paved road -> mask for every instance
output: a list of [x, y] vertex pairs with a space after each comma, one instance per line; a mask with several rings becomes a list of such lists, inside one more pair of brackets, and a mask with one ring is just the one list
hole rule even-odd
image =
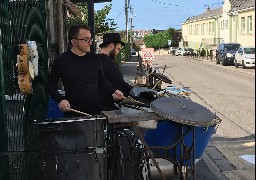
[[[194, 101], [208, 108], [222, 118], [222, 122], [218, 129], [216, 134], [212, 138], [207, 147], [201, 159], [196, 165], [197, 173], [196, 179], [255, 179], [255, 166], [242, 159], [238, 156], [246, 154], [255, 154], [255, 138], [254, 134], [255, 128], [254, 122], [255, 110], [255, 82], [255, 69], [248, 69], [236, 68], [233, 66], [228, 66], [216, 65], [215, 62], [198, 60], [185, 57], [177, 57], [169, 55], [164, 55], [160, 56], [155, 56], [153, 67], [161, 72], [166, 64], [165, 76], [167, 75], [173, 80], [173, 84], [179, 86], [189, 86], [193, 92], [190, 97]], [[132, 62], [128, 62], [121, 66], [121, 70], [128, 81], [133, 82], [136, 71], [133, 67], [137, 65], [136, 58], [132, 58]], [[160, 165], [170, 170], [169, 175], [172, 168], [170, 164], [160, 160]]]
[[219, 170], [227, 179], [255, 179], [255, 165], [241, 159], [239, 156], [244, 155], [255, 155], [255, 69], [248, 69], [236, 68], [233, 66], [226, 66], [218, 65], [214, 62], [184, 57], [166, 56], [156, 56], [156, 61], [152, 64], [161, 72], [164, 66], [167, 65], [167, 69], [165, 71], [174, 81], [174, 85], [189, 86], [192, 91], [191, 99], [208, 108], [213, 112], [215, 112], [222, 120], [216, 134], [214, 134], [203, 156], [204, 161], [210, 169], [216, 169], [212, 171], [217, 177], [222, 178], [219, 174]]
[[233, 66], [227, 66], [217, 65], [213, 62], [203, 62], [184, 57], [168, 56], [156, 56], [157, 61], [154, 61], [154, 67], [161, 72], [164, 65], [168, 65], [164, 73], [168, 74], [174, 80], [175, 84], [190, 87], [193, 93], [193, 98], [200, 100], [200, 103], [203, 103], [208, 106], [214, 112], [224, 120], [219, 127], [218, 132], [215, 136], [216, 137], [224, 139], [231, 138], [243, 138], [255, 135], [255, 69], [243, 69], [241, 68], [237, 69]]

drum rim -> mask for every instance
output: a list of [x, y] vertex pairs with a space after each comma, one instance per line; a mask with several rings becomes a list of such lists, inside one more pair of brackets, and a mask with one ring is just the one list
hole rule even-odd
[[[220, 123], [221, 121], [219, 117], [217, 116], [215, 115], [217, 114], [212, 113], [213, 119], [211, 121], [205, 122], [198, 122], [198, 121], [196, 122], [191, 120], [185, 119], [184, 119], [170, 115], [167, 115], [162, 112], [154, 107], [153, 103], [154, 101], [151, 104], [150, 102], [150, 106], [153, 112], [154, 112], [160, 116], [161, 116], [169, 120], [186, 125], [190, 125], [194, 126], [205, 127], [214, 126]], [[178, 97], [162, 97], [165, 98], [180, 98]]]
[[104, 116], [94, 117], [87, 118], [89, 117], [87, 116], [83, 116], [81, 117], [74, 117], [73, 119], [71, 118], [65, 118], [55, 119], [54, 122], [51, 118], [48, 122], [47, 120], [42, 122], [36, 123], [33, 124], [40, 125], [54, 124], [61, 123], [69, 123], [76, 122], [91, 121], [101, 120], [105, 120], [108, 118]]

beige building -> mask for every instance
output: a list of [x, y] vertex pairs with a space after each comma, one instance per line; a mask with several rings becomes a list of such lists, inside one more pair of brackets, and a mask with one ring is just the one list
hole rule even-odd
[[208, 7], [205, 13], [192, 17], [188, 18], [182, 25], [182, 40], [180, 43], [180, 47], [190, 47], [194, 49], [197, 49], [201, 47], [210, 48], [214, 45], [217, 45], [222, 42], [228, 43], [233, 42], [237, 42], [244, 46], [255, 46], [255, 0], [225, 0], [223, 6], [212, 10]]

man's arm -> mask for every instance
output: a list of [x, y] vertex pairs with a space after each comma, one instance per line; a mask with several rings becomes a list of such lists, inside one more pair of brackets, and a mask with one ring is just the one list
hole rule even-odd
[[68, 110], [70, 107], [70, 105], [68, 101], [59, 93], [58, 88], [58, 84], [60, 80], [61, 74], [60, 76], [60, 72], [58, 68], [58, 62], [56, 59], [53, 63], [53, 65], [50, 73], [48, 79], [48, 90], [50, 95], [52, 99], [58, 103], [59, 107], [62, 111], [68, 111]]
[[126, 82], [125, 81], [122, 74], [119, 70], [117, 66], [118, 65], [115, 65], [113, 61], [112, 63], [109, 58], [109, 60], [110, 62], [106, 63], [104, 67], [104, 73], [107, 79], [108, 79], [112, 86], [113, 86], [117, 89], [118, 89], [123, 92], [125, 96], [128, 96], [130, 91], [131, 90], [133, 86]]
[[98, 62], [100, 62], [100, 66], [98, 74], [99, 80], [99, 88], [106, 92], [107, 94], [112, 95], [112, 96], [115, 101], [122, 100], [124, 99], [123, 93], [121, 91], [117, 90], [116, 89], [116, 88], [112, 86], [108, 80], [106, 78], [103, 70], [103, 66], [101, 61]]

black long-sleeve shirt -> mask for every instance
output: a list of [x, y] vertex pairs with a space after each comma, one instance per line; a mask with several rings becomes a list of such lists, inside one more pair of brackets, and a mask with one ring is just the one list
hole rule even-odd
[[[108, 96], [112, 98], [112, 94], [114, 93], [115, 89], [107, 80], [104, 75], [102, 62], [96, 54], [92, 53], [87, 53], [83, 56], [79, 56], [75, 55], [72, 51], [67, 51], [56, 58], [53, 64], [51, 72], [49, 76], [48, 87], [50, 95], [52, 99], [59, 103], [64, 99], [68, 100], [70, 104], [71, 108], [87, 113], [94, 115], [99, 114], [101, 110], [100, 105], [99, 89], [105, 92]], [[57, 85], [61, 78], [65, 91], [65, 98], [59, 94]]]
[[[121, 72], [120, 72], [118, 67], [112, 59], [110, 59], [108, 55], [104, 54], [98, 54], [101, 59], [102, 60], [104, 73], [106, 77], [113, 87], [123, 92], [124, 96], [128, 96], [130, 91], [132, 88], [132, 86], [126, 82], [125, 81]], [[108, 111], [109, 110], [113, 110], [118, 109], [114, 106], [115, 100], [114, 102], [113, 98], [109, 97], [107, 93], [103, 91], [100, 91], [101, 99], [100, 103], [101, 101], [102, 110]]]

